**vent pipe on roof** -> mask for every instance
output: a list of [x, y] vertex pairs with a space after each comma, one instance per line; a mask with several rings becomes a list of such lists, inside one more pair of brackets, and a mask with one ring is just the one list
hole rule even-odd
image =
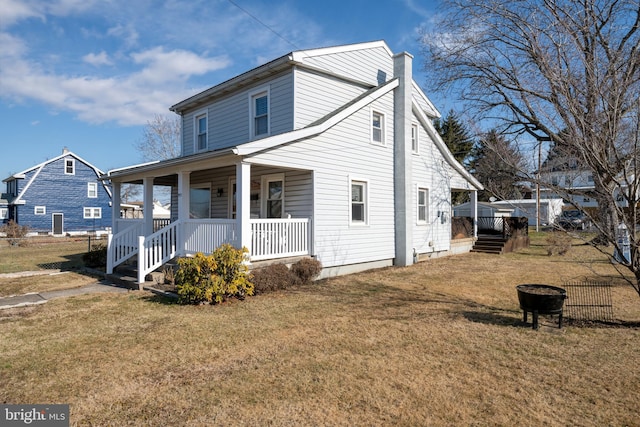
[[69, 149], [67, 147], [63, 147], [62, 154], [66, 154], [69, 153]]

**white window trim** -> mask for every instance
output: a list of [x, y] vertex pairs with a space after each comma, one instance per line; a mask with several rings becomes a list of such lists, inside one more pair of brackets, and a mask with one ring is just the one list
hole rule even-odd
[[[208, 109], [205, 109], [198, 111], [194, 114], [193, 125], [194, 138], [193, 139], [193, 147], [194, 153], [198, 153], [207, 151], [209, 147], [209, 138], [210, 134], [208, 116]], [[201, 149], [199, 147], [199, 119], [203, 117], [205, 118], [206, 126], [206, 139], [205, 148]]]
[[87, 185], [87, 197], [90, 198], [98, 198], [98, 184], [94, 182], [88, 182]]
[[[427, 225], [429, 222], [430, 192], [428, 186], [418, 184], [416, 187], [416, 224], [421, 225]], [[426, 191], [425, 210], [425, 220], [420, 220], [420, 214], [419, 195], [421, 191]]]
[[[101, 219], [102, 217], [102, 208], [100, 207], [83, 207], [83, 219]], [[89, 210], [89, 215], [87, 215], [87, 210]]]
[[281, 202], [282, 200], [281, 218], [285, 218], [285, 190], [286, 186], [284, 173], [274, 174], [266, 175], [262, 176], [261, 185], [261, 195], [260, 214], [261, 218], [267, 218], [267, 205], [268, 199], [269, 183], [275, 181], [282, 181], [282, 193]]
[[34, 215], [46, 215], [46, 206], [34, 206]]
[[[75, 159], [71, 158], [67, 158], [65, 159], [64, 160], [64, 174], [67, 175], [75, 175]], [[72, 172], [67, 172], [67, 166], [68, 162], [70, 162], [72, 170]]]
[[420, 140], [419, 135], [419, 128], [418, 124], [412, 122], [411, 127], [412, 133], [413, 133], [415, 129], [415, 146], [414, 143], [414, 136], [413, 134], [411, 138], [412, 146], [412, 153], [415, 154], [419, 154], [419, 144]]
[[[378, 110], [372, 108], [370, 111], [369, 123], [370, 133], [370, 143], [377, 145], [386, 145], [386, 115]], [[381, 141], [375, 141], [374, 137], [373, 116], [376, 114], [381, 116]]]
[[[255, 89], [249, 92], [248, 96], [249, 108], [249, 119], [250, 139], [263, 138], [271, 135], [271, 103], [270, 86], [266, 86]], [[255, 133], [255, 104], [254, 100], [265, 93], [267, 97], [267, 132], [263, 134], [257, 135]]]
[[8, 208], [0, 208], [0, 220], [3, 220], [8, 218]]
[[[349, 225], [356, 227], [365, 227], [369, 226], [370, 196], [369, 198], [370, 191], [370, 187], [369, 180], [356, 177], [349, 176], [348, 185], [348, 211]], [[364, 222], [356, 221], [354, 222], [352, 218], [352, 184], [364, 184]]]

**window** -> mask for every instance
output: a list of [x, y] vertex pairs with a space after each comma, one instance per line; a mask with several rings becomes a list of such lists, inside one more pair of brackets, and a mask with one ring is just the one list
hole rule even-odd
[[101, 208], [99, 207], [84, 207], [83, 210], [83, 218], [86, 219], [98, 219], [102, 217], [101, 214]]
[[362, 181], [351, 181], [351, 188], [350, 192], [351, 204], [351, 224], [367, 224], [367, 183]]
[[592, 175], [591, 173], [587, 175], [587, 182], [592, 184], [594, 183], [594, 179], [593, 174]]
[[211, 195], [211, 191], [209, 187], [203, 187], [199, 188], [190, 188], [190, 218], [197, 219], [210, 218]]
[[412, 152], [414, 153], [418, 153], [418, 127], [416, 124], [412, 124], [411, 129], [411, 136]]
[[87, 192], [87, 197], [90, 198], [97, 198], [98, 196], [97, 187], [97, 183], [91, 182], [88, 183]]
[[263, 189], [264, 193], [263, 216], [267, 218], [282, 218], [284, 215], [284, 174], [277, 174], [263, 177]]
[[6, 208], [0, 208], [0, 220], [3, 220], [8, 218], [8, 209]]
[[34, 214], [37, 215], [45, 215], [46, 213], [46, 207], [44, 206], [35, 206], [34, 209]]
[[427, 223], [428, 213], [428, 190], [423, 188], [418, 188], [417, 197], [417, 222], [423, 224]]
[[377, 143], [384, 144], [384, 115], [380, 113], [374, 111], [372, 114], [372, 133], [371, 137], [372, 141]]
[[235, 179], [229, 179], [229, 194], [231, 195], [228, 202], [229, 204], [229, 218], [235, 219], [237, 214], [237, 187]]
[[251, 96], [251, 117], [252, 115], [251, 127], [252, 137], [255, 137], [264, 135], [268, 135], [270, 131], [269, 126], [269, 92], [264, 90], [259, 92], [254, 92]]
[[64, 173], [67, 175], [74, 175], [75, 173], [75, 159], [65, 159], [65, 166]]
[[204, 151], [208, 149], [207, 131], [208, 127], [207, 120], [207, 114], [205, 113], [196, 116], [195, 120], [196, 138], [196, 151]]

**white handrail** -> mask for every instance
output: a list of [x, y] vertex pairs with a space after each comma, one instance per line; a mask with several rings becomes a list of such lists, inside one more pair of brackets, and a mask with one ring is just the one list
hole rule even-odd
[[138, 242], [140, 250], [138, 254], [138, 284], [144, 283], [145, 276], [169, 261], [177, 255], [178, 251], [178, 230], [183, 221], [176, 221], [146, 237], [139, 235]]
[[107, 274], [112, 274], [115, 267], [117, 266], [138, 253], [138, 236], [143, 234], [144, 223], [140, 221], [135, 221], [126, 228], [116, 234], [109, 234], [108, 239], [107, 262]]

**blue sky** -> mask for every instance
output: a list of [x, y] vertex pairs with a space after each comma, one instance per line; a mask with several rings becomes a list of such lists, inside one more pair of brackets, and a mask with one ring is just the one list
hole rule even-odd
[[[384, 39], [394, 52], [407, 51], [414, 55], [414, 78], [424, 84], [423, 61], [419, 52], [419, 28], [429, 28], [437, 19], [438, 0], [386, 0], [375, 2], [359, 0], [325, 1], [289, 0], [274, 2], [251, 0], [0, 0], [0, 180], [58, 155], [65, 147], [104, 171], [141, 162], [135, 143], [141, 139], [143, 126], [156, 114], [170, 114], [169, 107], [191, 95], [294, 50]], [[444, 115], [452, 107], [434, 96], [429, 96]], [[271, 30], [258, 23], [253, 17], [268, 25]]]

